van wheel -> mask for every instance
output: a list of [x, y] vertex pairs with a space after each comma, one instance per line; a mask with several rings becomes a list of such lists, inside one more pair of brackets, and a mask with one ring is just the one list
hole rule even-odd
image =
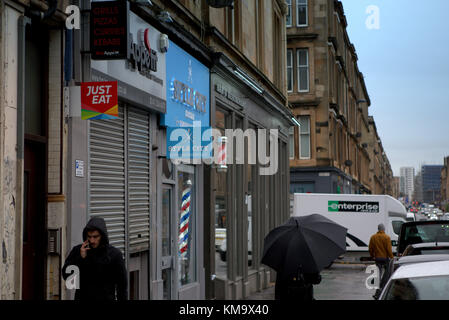
[[222, 251], [220, 253], [220, 257], [223, 262], [226, 262], [226, 252]]

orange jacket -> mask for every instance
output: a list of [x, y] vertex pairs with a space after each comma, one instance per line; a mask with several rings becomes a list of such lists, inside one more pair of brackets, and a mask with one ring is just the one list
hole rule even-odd
[[372, 236], [371, 235], [369, 246], [369, 251], [372, 258], [393, 258], [392, 248], [390, 236], [386, 235], [384, 231], [378, 231], [377, 233]]

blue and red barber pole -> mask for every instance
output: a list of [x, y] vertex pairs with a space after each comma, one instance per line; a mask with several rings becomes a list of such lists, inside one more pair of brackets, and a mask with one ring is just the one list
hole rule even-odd
[[180, 219], [179, 242], [179, 253], [182, 259], [186, 259], [188, 251], [189, 231], [189, 220], [191, 212], [191, 181], [189, 180], [187, 181], [188, 187], [183, 190], [182, 194], [181, 213]]

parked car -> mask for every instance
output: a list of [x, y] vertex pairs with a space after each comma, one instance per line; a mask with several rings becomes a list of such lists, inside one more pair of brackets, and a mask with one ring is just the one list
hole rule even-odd
[[402, 255], [405, 256], [416, 255], [439, 254], [449, 254], [449, 242], [433, 242], [429, 243], [423, 243], [411, 244], [407, 246]]
[[[449, 261], [449, 254], [426, 254], [422, 255], [414, 255], [402, 256], [398, 258], [391, 259], [386, 269], [384, 274], [382, 276], [382, 281], [379, 283], [385, 285], [388, 281], [392, 275], [399, 267], [410, 264], [430, 262], [439, 261], [445, 261], [445, 260]], [[384, 286], [379, 289], [382, 290]]]
[[[225, 262], [227, 261], [227, 232], [226, 228], [215, 228], [215, 246], [216, 252], [218, 252], [222, 261]], [[248, 215], [248, 260], [250, 264], [252, 261], [252, 217]]]
[[449, 261], [436, 261], [431, 262], [408, 264], [400, 267], [395, 271], [383, 290], [380, 296], [380, 300], [449, 300]]
[[411, 244], [430, 242], [449, 242], [449, 221], [440, 221], [423, 221], [407, 222], [401, 225], [400, 233], [398, 238], [397, 255], [400, 256], [402, 255], [406, 247]]

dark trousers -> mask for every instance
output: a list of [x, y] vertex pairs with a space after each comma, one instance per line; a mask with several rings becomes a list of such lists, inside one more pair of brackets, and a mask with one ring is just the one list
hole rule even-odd
[[383, 288], [388, 280], [388, 277], [386, 276], [387, 272], [387, 269], [389, 265], [389, 258], [375, 258], [375, 263], [379, 270], [379, 277], [380, 281], [379, 285], [379, 289], [377, 289], [375, 295], [373, 296], [377, 299], [380, 295]]

